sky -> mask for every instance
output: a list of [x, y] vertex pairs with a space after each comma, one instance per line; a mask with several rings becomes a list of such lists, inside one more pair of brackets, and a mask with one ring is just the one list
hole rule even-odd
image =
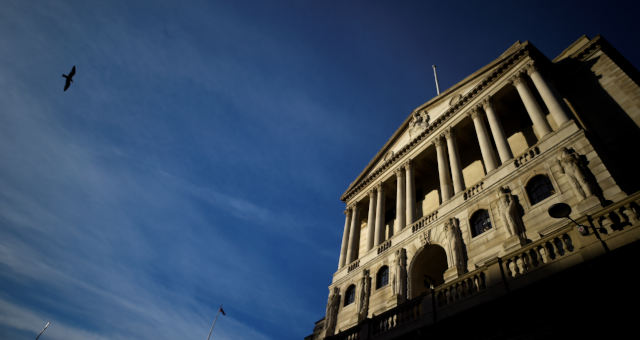
[[[637, 15], [633, 2], [543, 1], [530, 2], [382, 1], [164, 1], [28, 1], [0, 0], [0, 288], [0, 339], [33, 339], [49, 320], [52, 324], [40, 339], [205, 339], [221, 303], [227, 314], [216, 321], [212, 339], [303, 339], [324, 315], [331, 277], [337, 268], [344, 218], [341, 195], [414, 108], [436, 96], [432, 65], [436, 63], [442, 91], [496, 58], [517, 40], [528, 40], [551, 59], [582, 35], [604, 35], [636, 68], [640, 66]], [[78, 71], [69, 90], [63, 93], [63, 77], [75, 65]]]

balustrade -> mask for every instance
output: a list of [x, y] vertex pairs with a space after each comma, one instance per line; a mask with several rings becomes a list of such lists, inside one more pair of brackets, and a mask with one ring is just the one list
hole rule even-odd
[[372, 334], [375, 336], [384, 333], [408, 323], [419, 320], [421, 316], [420, 305], [422, 301], [421, 297], [409, 301], [406, 303], [372, 318]]
[[515, 158], [514, 163], [515, 167], [519, 167], [523, 165], [532, 159], [536, 156], [540, 154], [540, 149], [536, 146], [533, 147], [529, 149], [519, 156]]
[[435, 295], [438, 307], [442, 307], [456, 302], [460, 300], [474, 295], [482, 291], [486, 288], [485, 273], [481, 270], [476, 270], [449, 283], [436, 288], [435, 291]]
[[438, 211], [437, 210], [425, 216], [424, 216], [414, 223], [413, 223], [411, 227], [412, 229], [412, 233], [414, 233], [430, 224], [435, 221], [437, 220]]
[[466, 189], [464, 193], [464, 200], [466, 200], [479, 193], [483, 189], [483, 185], [484, 183], [482, 181]]
[[515, 278], [521, 276], [542, 265], [547, 264], [566, 255], [574, 250], [573, 242], [567, 231], [560, 235], [555, 236], [551, 238], [546, 238], [524, 248], [516, 254], [510, 256], [504, 260], [507, 273], [510, 278]]
[[390, 248], [392, 244], [391, 241], [392, 240], [387, 240], [378, 247], [377, 254], [380, 254]]
[[354, 270], [359, 267], [359, 263], [360, 261], [359, 259], [355, 261], [350, 264], [349, 264], [348, 268], [348, 272], [350, 272]]
[[593, 217], [596, 222], [596, 226], [600, 232], [607, 234], [622, 230], [626, 227], [638, 223], [640, 220], [640, 208], [634, 200], [617, 207], [609, 209]]

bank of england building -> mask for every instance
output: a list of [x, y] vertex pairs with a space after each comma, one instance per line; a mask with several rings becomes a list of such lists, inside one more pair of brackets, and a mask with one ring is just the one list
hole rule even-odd
[[582, 36], [553, 59], [545, 57], [531, 42], [516, 42], [493, 61], [413, 111], [340, 197], [346, 204], [344, 228], [337, 269], [330, 285], [325, 315], [305, 339], [422, 339], [444, 337], [486, 339], [528, 338], [614, 334], [633, 328], [625, 304], [635, 312], [638, 303], [637, 281], [640, 228], [640, 179], [636, 157], [640, 143], [640, 79], [637, 71], [605, 38]]

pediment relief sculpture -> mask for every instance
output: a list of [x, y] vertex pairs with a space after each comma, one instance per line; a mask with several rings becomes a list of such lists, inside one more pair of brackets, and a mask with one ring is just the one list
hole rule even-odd
[[427, 128], [429, 124], [430, 117], [426, 110], [422, 110], [413, 113], [411, 121], [409, 125], [409, 134], [411, 139], [415, 138]]

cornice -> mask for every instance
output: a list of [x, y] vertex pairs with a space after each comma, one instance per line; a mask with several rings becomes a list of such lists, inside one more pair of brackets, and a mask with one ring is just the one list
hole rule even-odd
[[533, 47], [529, 44], [524, 44], [520, 49], [516, 51], [484, 79], [452, 106], [436, 119], [430, 123], [428, 127], [419, 135], [404, 146], [372, 173], [351, 187], [341, 196], [341, 200], [346, 201], [350, 199], [392, 167], [401, 159], [413, 150], [433, 132], [449, 121], [455, 115], [468, 105], [468, 103], [479, 96], [481, 92], [498, 81], [500, 77], [509, 71], [522, 59], [530, 55]]

